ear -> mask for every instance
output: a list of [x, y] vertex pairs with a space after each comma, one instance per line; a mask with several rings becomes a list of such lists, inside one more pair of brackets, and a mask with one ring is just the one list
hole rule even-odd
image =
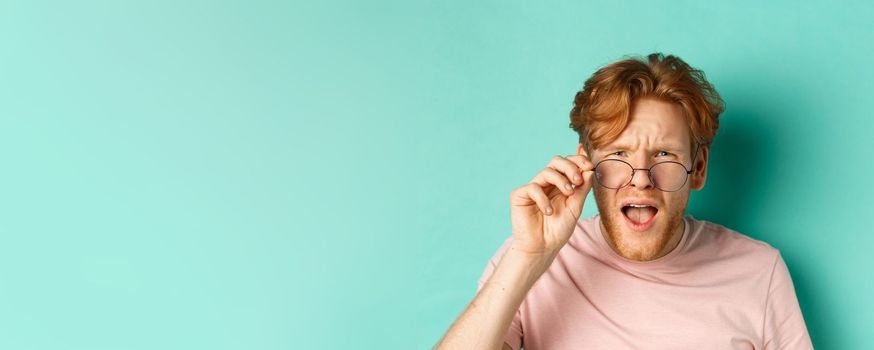
[[580, 143], [579, 145], [578, 143], [577, 155], [583, 155], [587, 157], [591, 162], [591, 157], [589, 157], [588, 153], [582, 143]]
[[706, 181], [707, 171], [707, 167], [709, 156], [709, 145], [707, 146], [701, 146], [695, 162], [696, 162], [693, 166], [693, 171], [691, 175], [690, 184], [691, 188], [700, 191], [704, 186]]

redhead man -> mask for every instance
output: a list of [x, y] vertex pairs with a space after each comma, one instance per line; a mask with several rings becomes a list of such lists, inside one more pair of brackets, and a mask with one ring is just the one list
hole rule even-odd
[[[512, 235], [504, 241], [484, 270], [476, 296], [437, 344], [438, 349], [730, 349], [813, 349], [788, 270], [777, 248], [715, 223], [697, 219], [684, 213], [692, 190], [701, 190], [705, 183], [710, 145], [716, 134], [724, 104], [703, 73], [674, 56], [655, 53], [643, 58], [628, 58], [603, 67], [592, 75], [575, 97], [570, 126], [580, 135], [576, 155], [554, 157], [528, 184], [514, 189], [510, 195]], [[588, 191], [593, 190], [599, 214], [579, 220]]]

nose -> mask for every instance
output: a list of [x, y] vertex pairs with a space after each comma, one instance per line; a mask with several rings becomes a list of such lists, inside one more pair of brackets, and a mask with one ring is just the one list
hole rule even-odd
[[632, 174], [632, 178], [630, 184], [635, 187], [641, 189], [645, 189], [654, 186], [650, 178], [648, 168], [634, 168]]

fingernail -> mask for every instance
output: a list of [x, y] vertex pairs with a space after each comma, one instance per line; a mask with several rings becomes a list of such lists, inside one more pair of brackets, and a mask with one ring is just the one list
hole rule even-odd
[[570, 191], [574, 190], [573, 189], [573, 186], [572, 185], [568, 183], [568, 184], [565, 185], [566, 189]]
[[574, 177], [574, 180], [577, 182], [579, 182], [581, 179], [580, 175], [578, 174], [577, 173]]
[[548, 206], [546, 209], [546, 213], [547, 215], [551, 215], [551, 214], [553, 210], [551, 206]]

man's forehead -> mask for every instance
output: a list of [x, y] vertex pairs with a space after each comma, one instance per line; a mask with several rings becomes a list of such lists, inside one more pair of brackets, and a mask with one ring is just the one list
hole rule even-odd
[[634, 149], [639, 148], [642, 146], [647, 148], [656, 149], [673, 150], [678, 151], [686, 149], [687, 145], [678, 138], [666, 137], [651, 142], [647, 141], [642, 142], [639, 140], [634, 140], [618, 139], [599, 148], [602, 149], [619, 148], [626, 149]]

